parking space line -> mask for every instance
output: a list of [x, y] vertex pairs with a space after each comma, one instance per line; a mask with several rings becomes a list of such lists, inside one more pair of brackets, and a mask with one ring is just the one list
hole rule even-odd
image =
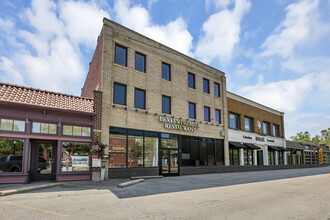
[[41, 212], [50, 214], [58, 216], [67, 217], [69, 217], [69, 215], [65, 214], [58, 213], [46, 210], [41, 209], [28, 206], [17, 204], [9, 202], [0, 201], [0, 203], [9, 205], [14, 206], [15, 206], [31, 210], [33, 210]]

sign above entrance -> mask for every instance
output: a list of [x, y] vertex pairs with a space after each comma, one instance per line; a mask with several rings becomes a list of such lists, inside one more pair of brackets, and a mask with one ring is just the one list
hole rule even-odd
[[179, 119], [164, 117], [160, 116], [159, 119], [160, 122], [164, 122], [165, 123], [164, 126], [165, 129], [178, 130], [186, 131], [191, 132], [196, 132], [198, 127], [200, 126], [200, 124], [196, 122], [186, 121]]

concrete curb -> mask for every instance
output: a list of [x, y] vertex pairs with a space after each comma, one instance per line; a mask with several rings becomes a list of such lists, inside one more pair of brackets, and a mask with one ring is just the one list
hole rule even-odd
[[15, 194], [26, 192], [34, 190], [43, 189], [59, 186], [65, 184], [62, 182], [57, 182], [59, 183], [54, 183], [39, 185], [27, 187], [12, 190], [8, 190], [0, 191], [0, 197], [3, 196], [5, 196]]
[[136, 179], [138, 180], [134, 180], [118, 184], [118, 187], [121, 188], [122, 188], [136, 184], [144, 181], [144, 179]]
[[163, 178], [163, 176], [136, 176], [129, 178], [133, 180], [140, 179], [150, 179]]

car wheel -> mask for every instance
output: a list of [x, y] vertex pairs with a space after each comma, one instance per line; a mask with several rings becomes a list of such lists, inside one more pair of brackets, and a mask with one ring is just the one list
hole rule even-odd
[[15, 168], [17, 167], [13, 168], [12, 167], [11, 172], [20, 172], [19, 168]]

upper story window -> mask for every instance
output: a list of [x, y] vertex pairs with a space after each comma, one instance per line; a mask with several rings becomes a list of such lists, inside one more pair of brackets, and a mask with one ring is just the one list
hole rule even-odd
[[135, 102], [134, 104], [135, 108], [146, 109], [146, 91], [144, 90], [140, 90], [142, 89], [135, 88]]
[[90, 137], [91, 135], [91, 128], [89, 127], [73, 126], [67, 125], [63, 125], [63, 135], [74, 136], [79, 136]]
[[195, 89], [195, 75], [191, 73], [188, 73], [188, 87], [191, 88]]
[[196, 104], [194, 103], [189, 102], [189, 118], [196, 119]]
[[140, 53], [136, 52], [135, 55], [135, 69], [137, 70], [145, 73], [146, 71], [146, 56]]
[[115, 46], [115, 63], [123, 66], [127, 66], [127, 48], [122, 46], [116, 45]]
[[163, 63], [162, 64], [162, 79], [164, 79], [170, 81], [171, 81], [171, 69], [169, 64]]
[[165, 96], [163, 94], [162, 99], [162, 113], [171, 114], [171, 97]]
[[221, 123], [221, 111], [217, 109], [215, 109], [215, 122], [217, 123]]
[[209, 94], [210, 93], [209, 86], [209, 80], [204, 78], [203, 79], [203, 91], [204, 93], [208, 93]]
[[214, 96], [219, 97], [220, 97], [220, 84], [216, 83], [214, 83]]
[[0, 130], [8, 131], [12, 131], [23, 132], [25, 131], [25, 121], [16, 120], [6, 119], [0, 119], [1, 120], [0, 125]]
[[254, 128], [253, 130], [253, 119], [248, 117], [245, 117], [244, 120], [245, 127], [245, 131], [253, 132]]
[[277, 137], [281, 136], [279, 134], [279, 125], [273, 124], [273, 136]]
[[121, 84], [117, 83], [114, 83], [114, 90], [113, 99], [113, 103], [122, 105], [126, 105], [126, 85]]
[[210, 118], [210, 107], [204, 106], [204, 121], [206, 121], [210, 122], [211, 121]]
[[32, 133], [36, 133], [51, 134], [57, 134], [57, 125], [55, 124], [47, 123], [33, 122], [32, 125]]
[[240, 115], [234, 113], [230, 113], [229, 116], [229, 127], [235, 129], [240, 129]]
[[270, 123], [267, 122], [263, 122], [263, 134], [266, 135], [270, 135]]

